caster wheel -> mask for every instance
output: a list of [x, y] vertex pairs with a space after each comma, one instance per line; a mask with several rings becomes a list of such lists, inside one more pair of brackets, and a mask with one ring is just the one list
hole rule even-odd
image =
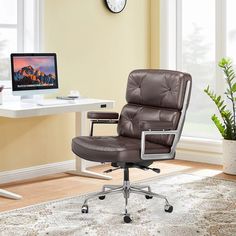
[[101, 200], [104, 200], [105, 198], [105, 196], [99, 196], [100, 201]]
[[165, 209], [164, 207], [165, 212], [171, 213], [173, 210], [173, 206], [169, 205], [165, 205]]
[[125, 223], [130, 223], [132, 220], [129, 215], [125, 215], [123, 219]]
[[145, 198], [148, 199], [152, 199], [153, 197], [154, 196], [145, 195]]
[[84, 213], [88, 213], [88, 205], [83, 205], [81, 209], [81, 212]]

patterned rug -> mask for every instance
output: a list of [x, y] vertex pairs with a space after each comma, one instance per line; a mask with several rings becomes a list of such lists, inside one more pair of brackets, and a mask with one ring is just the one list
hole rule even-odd
[[236, 182], [196, 176], [195, 175], [181, 174], [182, 175], [168, 176], [154, 179], [144, 182], [151, 185], [152, 190], [167, 196], [170, 202], [175, 207], [172, 214], [164, 212], [164, 201], [160, 199], [154, 199], [146, 200], [144, 196], [132, 194], [129, 200], [129, 211], [134, 220], [129, 224], [123, 223], [124, 200], [122, 195], [117, 195], [109, 196], [103, 201], [97, 199], [89, 201], [89, 214], [81, 214], [81, 206], [86, 195], [80, 196], [48, 202], [0, 214], [0, 236], [43, 235], [51, 235], [55, 236], [70, 235], [78, 236], [82, 235], [93, 236], [118, 236], [122, 235], [133, 236], [194, 236], [192, 235], [205, 236], [211, 235], [218, 236], [231, 236], [236, 235]]

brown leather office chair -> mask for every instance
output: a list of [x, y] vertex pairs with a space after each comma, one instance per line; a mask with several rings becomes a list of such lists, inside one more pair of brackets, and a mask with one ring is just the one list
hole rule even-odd
[[[150, 186], [143, 186], [131, 185], [129, 181], [129, 168], [149, 169], [159, 173], [160, 169], [148, 167], [155, 161], [174, 159], [176, 146], [180, 138], [190, 97], [192, 79], [189, 74], [176, 71], [160, 70], [135, 70], [129, 74], [126, 96], [127, 103], [122, 110], [120, 116], [116, 113], [96, 112], [88, 112], [88, 118], [92, 120], [92, 126], [90, 136], [75, 137], [72, 141], [72, 151], [81, 158], [91, 161], [100, 162], [110, 162], [115, 169], [108, 170], [107, 172], [122, 168], [124, 171], [124, 181], [122, 186], [108, 185], [103, 186], [103, 191], [89, 196], [85, 201], [82, 207], [82, 213], [88, 213], [88, 200], [97, 197], [103, 201], [106, 195], [122, 192], [125, 199], [125, 207], [124, 222], [129, 223], [131, 220], [127, 210], [127, 204], [130, 193], [143, 194], [147, 199], [156, 197], [165, 199], [165, 212], [172, 212], [173, 208], [169, 203], [165, 196], [151, 192]], [[118, 123], [118, 136], [93, 136], [93, 125], [97, 123]]]

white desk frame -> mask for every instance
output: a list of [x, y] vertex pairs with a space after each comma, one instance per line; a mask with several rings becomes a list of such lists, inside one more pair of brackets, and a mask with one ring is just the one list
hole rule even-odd
[[[73, 101], [69, 101], [65, 104], [56, 105], [52, 106], [39, 106], [35, 104], [23, 103], [19, 101], [5, 102], [0, 107], [0, 117], [15, 118], [22, 118], [40, 116], [52, 115], [66, 113], [71, 112], [75, 112], [75, 136], [88, 135], [87, 124], [87, 119], [86, 117], [87, 111], [100, 109], [107, 108], [113, 108], [114, 104], [114, 101], [108, 100], [92, 99], [88, 98], [84, 98]], [[95, 178], [106, 179], [111, 179], [111, 176], [101, 174], [94, 172], [86, 170], [86, 161], [82, 159], [75, 155], [76, 161], [75, 170], [69, 171], [68, 173], [75, 175]], [[0, 196], [2, 196], [13, 199], [21, 199], [21, 196], [7, 191], [0, 188]]]

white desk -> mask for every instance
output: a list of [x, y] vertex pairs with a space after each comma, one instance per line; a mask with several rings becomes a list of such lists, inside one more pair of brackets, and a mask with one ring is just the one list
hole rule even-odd
[[[75, 136], [88, 135], [87, 129], [86, 113], [87, 111], [108, 108], [113, 108], [114, 104], [114, 101], [108, 100], [93, 99], [87, 98], [84, 98], [72, 101], [68, 101], [68, 104], [63, 104], [51, 106], [39, 106], [35, 104], [26, 103], [22, 103], [19, 101], [10, 101], [8, 102], [4, 101], [3, 105], [0, 105], [0, 117], [17, 118], [33, 117], [38, 116], [52, 115], [66, 113], [71, 112], [75, 112]], [[86, 165], [85, 161], [81, 159], [76, 156], [76, 163], [75, 170], [68, 172], [68, 173], [76, 175], [83, 176], [105, 179], [111, 179], [110, 176], [100, 174], [86, 170]], [[18, 195], [1, 189], [0, 190], [0, 196], [2, 196], [14, 199], [19, 199], [22, 197]]]

